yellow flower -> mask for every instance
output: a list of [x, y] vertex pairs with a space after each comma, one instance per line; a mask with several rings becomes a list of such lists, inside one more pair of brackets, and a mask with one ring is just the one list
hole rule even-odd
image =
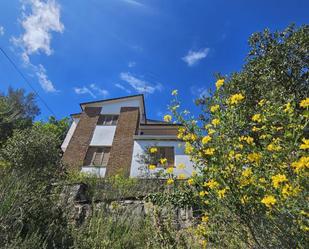
[[191, 154], [193, 151], [193, 147], [190, 143], [186, 142], [185, 145], [185, 153], [187, 154]]
[[211, 135], [215, 133], [216, 131], [213, 129], [209, 129], [208, 132], [209, 135]]
[[282, 189], [281, 193], [285, 199], [286, 198], [289, 196], [295, 196], [302, 190], [298, 187], [293, 188], [291, 185], [287, 184], [285, 184]]
[[185, 168], [185, 164], [183, 163], [179, 163], [177, 167], [179, 169], [184, 169]]
[[307, 99], [303, 99], [300, 103], [300, 107], [305, 108], [309, 107], [309, 98], [305, 98]]
[[164, 117], [164, 121], [167, 122], [171, 122], [172, 119], [171, 115], [165, 115]]
[[211, 141], [212, 138], [208, 135], [206, 136], [204, 136], [202, 140], [202, 144], [206, 144]]
[[200, 191], [199, 194], [200, 197], [203, 197], [207, 194], [209, 194], [205, 191]]
[[205, 155], [213, 155], [215, 151], [215, 149], [213, 148], [209, 148], [204, 150]]
[[273, 188], [277, 188], [280, 186], [280, 182], [281, 183], [288, 181], [288, 180], [285, 175], [281, 174], [277, 174], [277, 175], [271, 177], [273, 186], [275, 187]]
[[235, 147], [240, 149], [241, 150], [242, 150], [244, 146], [242, 145], [244, 144], [236, 144]]
[[228, 103], [232, 105], [235, 105], [239, 103], [245, 98], [241, 93], [238, 93], [233, 95], [228, 99]]
[[249, 199], [247, 195], [245, 195], [241, 197], [241, 202], [242, 204], [246, 204], [247, 203]]
[[221, 87], [224, 83], [224, 79], [219, 79], [219, 81], [218, 79], [216, 83], [215, 83], [217, 90], [221, 88]]
[[262, 155], [259, 153], [249, 153], [247, 157], [250, 162], [260, 163], [260, 162]]
[[293, 111], [293, 109], [290, 102], [288, 102], [285, 106], [284, 112], [287, 113], [292, 113]]
[[151, 148], [150, 149], [150, 153], [156, 153], [158, 151], [157, 148], [153, 147]]
[[163, 165], [167, 163], [167, 159], [166, 158], [162, 158], [158, 161], [161, 162], [159, 163]]
[[195, 181], [191, 178], [187, 180], [188, 185], [192, 185], [194, 182]]
[[225, 189], [219, 190], [217, 192], [219, 200], [220, 199], [224, 198], [227, 190], [227, 188], [223, 188]]
[[270, 151], [279, 151], [283, 148], [282, 147], [274, 143], [270, 143], [267, 147], [267, 150]]
[[177, 178], [181, 180], [185, 179], [186, 177], [186, 175], [182, 173], [178, 175]]
[[220, 120], [216, 118], [217, 119], [213, 119], [211, 123], [212, 123], [212, 125], [216, 126], [220, 124]]
[[259, 106], [263, 106], [265, 104], [266, 100], [264, 99], [263, 99], [259, 101], [258, 104]]
[[249, 144], [253, 144], [254, 143], [254, 139], [252, 137], [248, 136], [247, 135], [246, 142]]
[[309, 157], [306, 157], [305, 156], [301, 157], [298, 161], [296, 161], [291, 164], [294, 169], [295, 172], [298, 173], [303, 169], [305, 168], [309, 168]]
[[202, 216], [202, 222], [208, 222], [209, 218], [209, 216], [205, 214]]
[[182, 139], [185, 131], [185, 128], [181, 127], [178, 129], [178, 132], [177, 137], [180, 139]]
[[245, 141], [249, 144], [252, 145], [254, 143], [254, 139], [252, 137], [248, 136], [243, 136], [239, 137], [239, 139], [240, 143], [241, 141]]
[[156, 165], [151, 164], [147, 167], [151, 170], [152, 170], [156, 169]]
[[262, 129], [255, 126], [253, 126], [252, 129], [253, 132], [256, 132], [261, 130]]
[[235, 157], [236, 160], [238, 160], [243, 156], [239, 153], [236, 153], [234, 157]]
[[253, 173], [252, 174], [252, 169], [250, 168], [246, 168], [246, 169], [242, 171], [242, 176], [247, 178], [251, 177]]
[[212, 179], [213, 180], [209, 180], [209, 181], [204, 183], [203, 186], [206, 187], [210, 187], [208, 188], [213, 189], [219, 186], [219, 183], [216, 181]]
[[275, 197], [271, 195], [267, 195], [261, 200], [261, 204], [262, 203], [265, 205], [269, 208], [271, 208], [274, 204], [275, 206], [276, 201]]
[[176, 89], [172, 91], [172, 95], [175, 96], [178, 94], [178, 90]]
[[252, 119], [252, 121], [260, 123], [262, 120], [261, 114], [254, 114], [251, 119]]
[[210, 107], [210, 111], [213, 113], [217, 111], [218, 109], [219, 111], [220, 106], [218, 105], [214, 105]]
[[174, 170], [174, 168], [172, 167], [170, 167], [166, 169], [166, 171], [168, 174], [172, 174]]
[[193, 134], [194, 133], [190, 133], [188, 134], [184, 136], [183, 135], [183, 140], [186, 141], [196, 141], [197, 139], [197, 135]]
[[303, 144], [300, 145], [300, 149], [304, 150], [309, 149], [309, 139], [303, 138], [302, 140]]
[[175, 181], [171, 178], [169, 178], [166, 183], [169, 185], [173, 184], [174, 182]]

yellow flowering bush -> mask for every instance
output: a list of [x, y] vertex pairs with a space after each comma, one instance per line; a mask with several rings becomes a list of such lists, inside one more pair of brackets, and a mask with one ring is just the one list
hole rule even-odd
[[[191, 158], [200, 173], [187, 181], [187, 187], [196, 191], [195, 197], [201, 201], [200, 209], [208, 212], [207, 225], [199, 224], [197, 230], [206, 232], [202, 236], [204, 241], [208, 242], [218, 235], [218, 230], [222, 229], [227, 215], [240, 222], [236, 227], [253, 243], [260, 246], [265, 244], [264, 238], [274, 240], [271, 242], [277, 245], [281, 243], [286, 247], [294, 245], [302, 245], [306, 239], [306, 234], [309, 229], [308, 196], [309, 157], [307, 153], [309, 146], [309, 141], [306, 137], [305, 132], [309, 122], [307, 111], [306, 99], [298, 102], [280, 100], [276, 100], [270, 96], [264, 96], [248, 108], [247, 97], [244, 92], [229, 95], [225, 93], [226, 82], [208, 99], [209, 111], [206, 118], [202, 119], [198, 122], [194, 122], [181, 112], [175, 111], [173, 113], [177, 121], [183, 124], [181, 132], [185, 140], [185, 151]], [[179, 100], [175, 100], [171, 103], [180, 106]], [[220, 106], [220, 112], [217, 112], [217, 106]], [[186, 137], [194, 137], [194, 139], [186, 139]], [[225, 210], [222, 214], [220, 210]], [[212, 217], [216, 217], [216, 222]]]

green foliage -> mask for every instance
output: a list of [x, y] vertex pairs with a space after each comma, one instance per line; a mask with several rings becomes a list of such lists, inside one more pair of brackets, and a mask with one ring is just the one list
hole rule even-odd
[[94, 248], [92, 249], [111, 248], [119, 249], [124, 248], [146, 248], [144, 243], [147, 239], [147, 235], [145, 230], [143, 231], [144, 226], [145, 228], [145, 221], [141, 217], [135, 216], [135, 217], [131, 214], [126, 213], [122, 213], [116, 210], [114, 213], [106, 213], [103, 209], [95, 211], [95, 212], [91, 218], [79, 227], [75, 229], [73, 233], [74, 237], [74, 243], [73, 247], [81, 249]]
[[54, 182], [58, 182], [56, 176], [50, 177], [53, 172], [48, 175], [38, 174], [34, 176], [32, 172], [15, 175], [15, 172], [5, 170], [1, 170], [0, 175], [1, 179], [0, 184], [0, 237], [1, 243], [0, 247], [7, 248], [64, 248], [70, 241], [70, 237], [67, 231], [67, 221], [63, 212], [59, 207], [54, 204], [58, 202], [60, 185], [58, 189]]
[[35, 96], [33, 93], [25, 94], [25, 90], [21, 89], [15, 89], [9, 88], [7, 95], [0, 93], [0, 146], [5, 142], [8, 137], [12, 135], [14, 129], [23, 129], [27, 128], [31, 126], [34, 119], [40, 112], [38, 107], [35, 101]]
[[60, 120], [57, 120], [54, 116], [50, 116], [47, 122], [36, 122], [35, 121], [34, 126], [39, 127], [45, 131], [51, 133], [53, 133], [61, 142], [64, 140], [67, 133], [70, 125], [70, 121], [69, 118], [64, 118]]
[[49, 167], [59, 167], [60, 153], [59, 146], [60, 142], [55, 134], [45, 129], [44, 127], [35, 126], [24, 130], [15, 130], [12, 137], [8, 139], [5, 145], [0, 152], [1, 160], [8, 162], [15, 170], [27, 172], [32, 171], [42, 172], [45, 169], [49, 169]]
[[[178, 110], [180, 103], [176, 97], [171, 108], [178, 121], [184, 125], [179, 134], [186, 142], [185, 152], [190, 155], [200, 173], [193, 180], [197, 198], [205, 204], [200, 207], [204, 213], [204, 221], [197, 228], [197, 232], [209, 243], [217, 247], [225, 247], [228, 241], [220, 239], [224, 230], [234, 230], [229, 239], [251, 247], [266, 248], [307, 248], [309, 243], [307, 233], [309, 225], [307, 201], [308, 193], [308, 136], [307, 132], [309, 120], [308, 111], [309, 94], [308, 75], [309, 63], [308, 65], [309, 29], [307, 25], [297, 29], [291, 26], [282, 32], [271, 33], [267, 30], [262, 33], [254, 34], [250, 40], [251, 50], [247, 59], [247, 63], [242, 71], [224, 79], [220, 75], [216, 84], [217, 89], [212, 96], [196, 101], [203, 108], [199, 119], [189, 118]], [[227, 216], [234, 222], [226, 222]]]

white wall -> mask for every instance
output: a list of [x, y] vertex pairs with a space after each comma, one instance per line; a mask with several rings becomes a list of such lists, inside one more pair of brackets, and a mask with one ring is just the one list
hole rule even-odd
[[81, 170], [82, 173], [85, 173], [99, 177], [105, 177], [106, 169], [106, 167], [101, 167], [87, 166], [83, 166]]
[[121, 107], [140, 107], [140, 101], [137, 99], [129, 99], [127, 100], [123, 100], [119, 102], [111, 103], [104, 103], [101, 112], [101, 114], [119, 114], [120, 112]]
[[[139, 155], [143, 154], [147, 147], [152, 146], [172, 146], [174, 147], [175, 157], [175, 164], [176, 168], [174, 169], [174, 173], [175, 175], [184, 174], [188, 177], [192, 176], [193, 169], [194, 171], [193, 165], [190, 161], [189, 156], [184, 154], [184, 143], [179, 141], [166, 141], [144, 140], [135, 140], [134, 142], [133, 155], [131, 165], [130, 177], [143, 177], [143, 172], [138, 168], [143, 167], [138, 161], [138, 155]], [[186, 168], [182, 169], [177, 169], [177, 167], [180, 163], [184, 163]]]
[[62, 151], [65, 152], [66, 149], [72, 137], [77, 125], [79, 121], [79, 118], [73, 118], [73, 121], [65, 138], [61, 146]]
[[90, 141], [90, 146], [111, 146], [112, 144], [116, 128], [116, 126], [98, 126], [98, 124], [95, 128], [92, 138], [91, 143]]

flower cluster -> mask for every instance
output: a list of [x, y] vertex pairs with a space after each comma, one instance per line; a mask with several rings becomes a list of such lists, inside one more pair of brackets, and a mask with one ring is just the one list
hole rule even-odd
[[[243, 211], [253, 216], [257, 214], [266, 219], [275, 219], [281, 215], [285, 217], [293, 217], [297, 222], [298, 229], [304, 230], [308, 228], [308, 216], [301, 215], [300, 211], [306, 210], [307, 187], [306, 182], [309, 175], [309, 159], [308, 155], [309, 141], [305, 134], [305, 130], [309, 123], [309, 116], [307, 112], [309, 107], [309, 97], [296, 103], [289, 99], [283, 103], [271, 98], [262, 98], [249, 108], [244, 104], [248, 97], [242, 92], [229, 95], [225, 95], [224, 86], [224, 80], [220, 79], [216, 83], [217, 92], [205, 102], [208, 106], [202, 110], [208, 110], [207, 118], [201, 119], [198, 124], [194, 118], [184, 118], [186, 113], [173, 112], [177, 121], [184, 125], [179, 130], [178, 138], [185, 140], [185, 153], [189, 155], [200, 173], [186, 181], [189, 188], [196, 188], [196, 196], [203, 204], [202, 208], [216, 215], [217, 209], [223, 202], [225, 207], [229, 207], [236, 212], [239, 217], [243, 217]], [[201, 218], [202, 222], [208, 222], [210, 216], [207, 214], [206, 218]], [[205, 232], [205, 227], [202, 223], [198, 228]], [[175, 105], [179, 106], [179, 102], [175, 101]]]

